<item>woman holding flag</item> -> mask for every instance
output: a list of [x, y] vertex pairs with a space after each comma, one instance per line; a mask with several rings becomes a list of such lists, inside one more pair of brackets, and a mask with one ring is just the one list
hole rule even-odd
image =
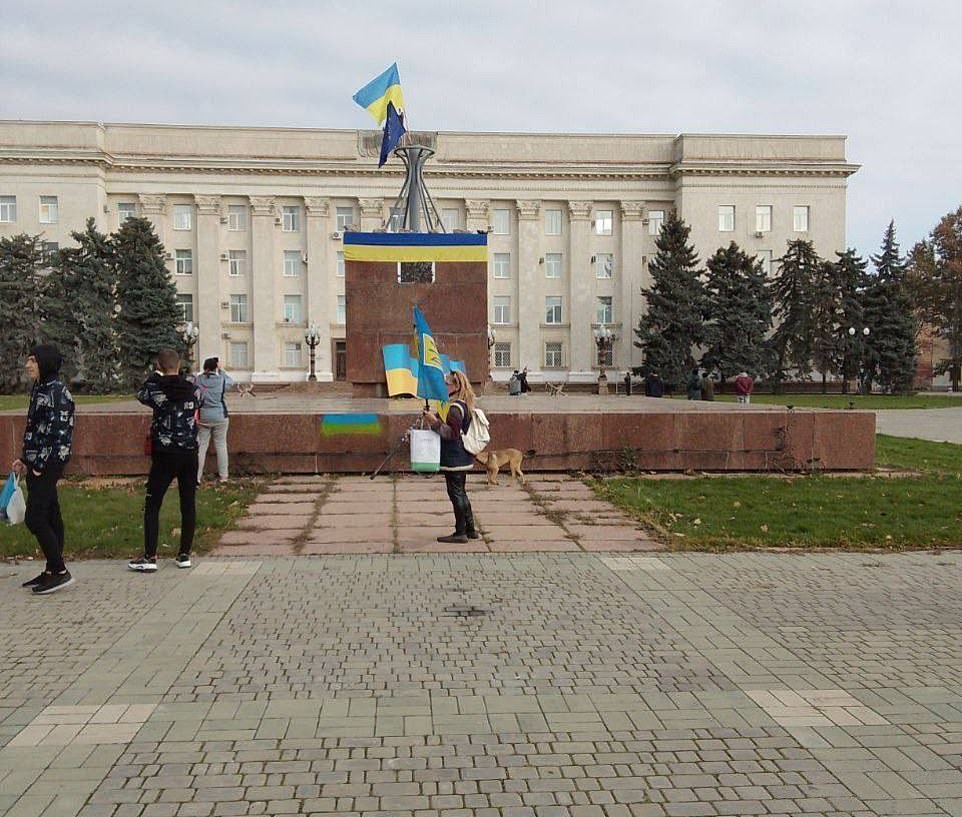
[[470, 539], [479, 539], [480, 535], [475, 524], [472, 508], [466, 492], [466, 482], [467, 472], [473, 469], [473, 456], [464, 447], [462, 437], [470, 425], [475, 403], [475, 395], [469, 381], [463, 372], [453, 369], [445, 378], [449, 400], [446, 420], [442, 421], [438, 414], [425, 407], [424, 414], [431, 428], [438, 432], [441, 438], [440, 449], [440, 470], [444, 473], [448, 495], [453, 507], [455, 519], [455, 531], [452, 535], [438, 537], [437, 541], [443, 543], [465, 543]]

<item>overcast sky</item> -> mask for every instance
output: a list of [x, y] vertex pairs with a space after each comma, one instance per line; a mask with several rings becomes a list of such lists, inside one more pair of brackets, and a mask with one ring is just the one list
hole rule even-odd
[[863, 167], [848, 183], [848, 243], [867, 255], [876, 251], [887, 222], [894, 217], [903, 251], [928, 233], [942, 215], [962, 205], [961, 4], [942, 0], [916, 2], [727, 0], [716, 2], [610, 2], [595, 0], [527, 3], [517, 0], [309, 2], [182, 2], [0, 0], [0, 118], [347, 128], [371, 128], [374, 121], [351, 100], [351, 94], [396, 59], [412, 128], [437, 130], [680, 133], [847, 134], [847, 159]]

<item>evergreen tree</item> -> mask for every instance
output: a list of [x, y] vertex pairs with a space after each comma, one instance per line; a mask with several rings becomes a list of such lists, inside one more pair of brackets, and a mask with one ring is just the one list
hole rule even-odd
[[652, 288], [641, 290], [647, 302], [647, 313], [642, 315], [635, 330], [635, 346], [644, 350], [645, 363], [650, 371], [657, 371], [670, 392], [684, 385], [688, 370], [693, 366], [692, 347], [703, 344], [704, 335], [705, 294], [697, 267], [698, 259], [693, 246], [688, 244], [690, 229], [683, 221], [672, 215], [665, 222], [656, 241], [657, 252], [649, 266], [653, 281]]
[[800, 377], [807, 376], [812, 366], [815, 343], [815, 319], [821, 261], [811, 241], [797, 240], [788, 242], [785, 254], [779, 261], [779, 267], [771, 287], [773, 310], [776, 327], [770, 342], [774, 354], [773, 377], [776, 387], [793, 372]]
[[707, 274], [705, 285], [708, 318], [705, 328], [705, 343], [707, 348], [701, 362], [706, 368], [718, 370], [722, 381], [745, 370], [757, 378], [766, 376], [770, 367], [770, 350], [764, 340], [772, 322], [771, 303], [766, 279], [760, 262], [742, 251], [734, 241], [726, 248], [721, 248], [706, 262]]
[[119, 309], [116, 322], [120, 364], [121, 381], [130, 389], [140, 385], [158, 350], [167, 347], [180, 349], [182, 345], [176, 329], [181, 314], [176, 301], [176, 289], [164, 259], [165, 250], [147, 219], [129, 218], [111, 238], [113, 261], [117, 282], [116, 290]]
[[76, 279], [76, 263], [72, 260], [77, 250], [69, 248], [61, 248], [49, 261], [50, 266], [44, 281], [43, 298], [45, 317], [45, 340], [56, 344], [63, 355], [61, 374], [65, 381], [72, 384], [77, 377], [80, 366], [80, 338], [82, 331], [76, 300], [79, 283]]
[[870, 389], [874, 379], [887, 391], [903, 393], [911, 389], [916, 369], [918, 321], [915, 317], [906, 284], [906, 265], [895, 236], [895, 226], [892, 220], [885, 233], [879, 254], [871, 256], [876, 271], [869, 279], [863, 296], [865, 324], [871, 332], [865, 342], [865, 357], [866, 389]]
[[19, 390], [24, 381], [24, 364], [32, 346], [44, 337], [41, 269], [43, 265], [42, 236], [19, 234], [8, 238], [0, 238], [0, 327], [4, 327], [0, 333], [0, 391], [7, 393]]
[[866, 274], [867, 263], [852, 248], [842, 253], [836, 253], [836, 261], [831, 264], [831, 283], [836, 304], [834, 324], [831, 329], [837, 348], [834, 371], [843, 378], [843, 391], [847, 391], [849, 379], [855, 378], [862, 384], [864, 379], [863, 368], [865, 364], [866, 338], [863, 332], [867, 325], [864, 315], [863, 293], [867, 283]]
[[917, 244], [910, 253], [908, 281], [922, 322], [930, 327], [935, 336], [946, 341], [948, 354], [938, 362], [934, 371], [938, 374], [949, 373], [953, 391], [959, 391], [962, 362], [962, 206], [957, 211], [947, 214], [932, 231], [929, 238]]

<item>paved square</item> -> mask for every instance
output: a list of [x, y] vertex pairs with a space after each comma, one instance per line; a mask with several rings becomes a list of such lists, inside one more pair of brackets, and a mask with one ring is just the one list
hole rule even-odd
[[154, 576], [129, 574], [122, 563], [76, 563], [76, 586], [40, 599], [18, 588], [30, 566], [0, 568], [0, 813], [23, 817], [156, 817], [299, 814], [427, 817], [643, 817], [647, 815], [962, 815], [962, 553], [793, 555], [587, 552], [567, 538], [571, 551], [530, 553], [371, 553], [263, 558], [200, 558], [189, 572], [165, 562]]

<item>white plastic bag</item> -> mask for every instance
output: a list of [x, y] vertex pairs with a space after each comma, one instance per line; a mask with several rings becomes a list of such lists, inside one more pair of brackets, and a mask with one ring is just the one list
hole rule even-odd
[[26, 511], [26, 503], [20, 483], [19, 477], [16, 481], [16, 486], [6, 508], [6, 514], [10, 524], [20, 524], [24, 522]]
[[428, 429], [412, 429], [410, 433], [410, 453], [412, 470], [417, 472], [428, 473], [438, 472], [440, 468], [440, 437], [435, 431]]

